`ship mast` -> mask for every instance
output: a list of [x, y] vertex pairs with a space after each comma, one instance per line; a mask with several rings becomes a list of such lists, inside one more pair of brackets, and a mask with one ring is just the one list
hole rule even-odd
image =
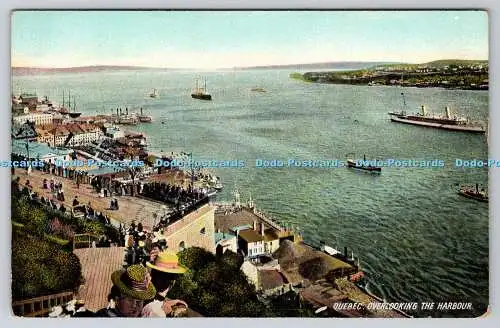
[[405, 98], [404, 93], [401, 93], [401, 95], [403, 99], [403, 103], [404, 107], [403, 108], [403, 115], [406, 115], [406, 112], [407, 106]]

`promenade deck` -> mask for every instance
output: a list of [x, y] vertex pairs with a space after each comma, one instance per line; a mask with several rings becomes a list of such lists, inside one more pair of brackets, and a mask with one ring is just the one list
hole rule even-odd
[[[26, 170], [16, 169], [15, 175], [21, 177], [21, 184], [23, 187], [27, 179], [33, 187], [33, 190], [46, 199], [53, 199], [59, 206], [62, 202], [67, 209], [71, 210], [74, 197], [78, 195], [78, 200], [80, 204], [90, 204], [95, 211], [101, 212], [108, 217], [113, 225], [117, 226], [121, 223], [129, 226], [133, 221], [137, 224], [141, 221], [146, 230], [150, 230], [155, 222], [154, 214], [163, 215], [162, 203], [146, 199], [141, 197], [123, 196], [115, 196], [119, 203], [119, 210], [110, 210], [110, 205], [111, 197], [101, 197], [90, 185], [81, 184], [78, 189], [77, 185], [70, 180], [52, 175], [38, 170], [34, 170], [28, 175]], [[43, 189], [43, 179], [52, 180], [62, 183], [65, 198], [65, 202], [57, 201], [55, 196], [47, 189]], [[169, 211], [168, 205], [166, 210]]]

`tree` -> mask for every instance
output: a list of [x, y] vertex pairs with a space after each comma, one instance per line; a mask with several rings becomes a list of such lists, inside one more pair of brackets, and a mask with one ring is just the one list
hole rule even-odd
[[183, 299], [195, 310], [207, 316], [226, 317], [259, 317], [272, 315], [271, 310], [258, 300], [255, 289], [248, 281], [245, 275], [240, 269], [240, 259], [238, 255], [230, 252], [217, 259], [213, 254], [201, 248], [193, 247], [184, 250], [179, 253], [179, 259], [182, 264], [190, 268], [189, 272], [181, 276], [169, 293], [168, 297]]
[[132, 166], [128, 168], [128, 172], [130, 177], [132, 180], [132, 187], [131, 196], [134, 196], [135, 194], [135, 178], [138, 177], [138, 176], [141, 171], [140, 167], [136, 166]]
[[211, 253], [204, 249], [199, 247], [190, 247], [179, 253], [179, 261], [185, 266], [190, 269], [195, 271], [199, 270], [203, 268], [215, 260], [215, 256]]

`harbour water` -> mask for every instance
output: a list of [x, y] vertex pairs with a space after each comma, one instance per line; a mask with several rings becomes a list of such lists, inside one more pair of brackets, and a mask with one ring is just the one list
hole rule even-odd
[[[55, 102], [61, 102], [63, 89], [76, 96], [77, 108], [83, 115], [110, 114], [112, 109], [128, 107], [132, 111], [140, 108], [153, 117], [153, 123], [136, 126], [132, 129], [146, 133], [152, 151], [192, 151], [194, 159], [245, 160], [245, 168], [222, 168], [214, 170], [226, 187], [217, 199], [229, 200], [233, 190], [238, 187], [243, 201], [251, 195], [259, 208], [281, 222], [299, 227], [305, 239], [312, 243], [323, 241], [332, 246], [347, 246], [360, 256], [361, 265], [367, 273], [368, 290], [388, 301], [409, 302], [473, 302], [474, 311], [420, 311], [416, 316], [476, 316], [485, 312], [489, 291], [488, 204], [460, 197], [456, 192], [458, 183], [488, 185], [487, 169], [455, 168], [455, 159], [484, 159], [488, 158], [486, 138], [480, 135], [391, 123], [386, 112], [400, 110], [402, 106], [401, 91], [405, 93], [408, 110], [417, 112], [420, 105], [425, 104], [429, 112], [444, 113], [445, 106], [474, 120], [486, 120], [488, 116], [488, 92], [475, 91], [313, 84], [290, 79], [288, 70], [252, 70], [245, 71], [192, 72], [188, 71], [138, 71], [22, 76], [13, 77], [13, 93], [35, 92], [40, 96], [46, 95]], [[255, 168], [255, 159], [280, 160], [344, 160], [348, 157], [362, 158], [365, 154], [367, 159], [401, 159], [444, 160], [444, 168], [384, 168], [381, 174], [376, 176], [343, 168]], [[212, 95], [213, 101], [194, 100], [190, 97], [195, 77], [207, 77], [207, 91]], [[147, 97], [153, 88], [158, 88], [159, 98]], [[268, 92], [251, 92], [254, 87], [263, 87]]]

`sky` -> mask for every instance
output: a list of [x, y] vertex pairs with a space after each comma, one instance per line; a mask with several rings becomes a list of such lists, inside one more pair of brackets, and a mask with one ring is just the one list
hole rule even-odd
[[422, 63], [440, 59], [461, 59], [488, 60], [488, 14], [484, 11], [239, 11], [35, 11], [15, 11], [11, 17], [11, 66], [54, 67], [72, 67], [94, 65], [124, 65], [173, 68], [195, 68], [206, 69], [269, 65], [279, 65], [341, 61], [374, 61]]

